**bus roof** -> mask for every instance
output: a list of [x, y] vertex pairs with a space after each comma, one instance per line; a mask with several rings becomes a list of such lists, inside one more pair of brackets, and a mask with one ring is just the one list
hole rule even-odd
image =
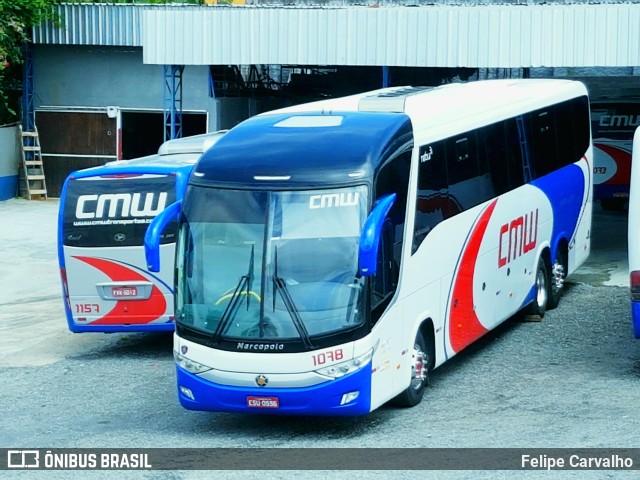
[[247, 120], [232, 129], [215, 145], [203, 155], [191, 180], [196, 183], [209, 182], [227, 185], [260, 185], [264, 188], [282, 188], [284, 180], [288, 189], [306, 186], [336, 185], [371, 175], [386, 160], [385, 149], [390, 154], [412, 142], [421, 145], [572, 98], [588, 95], [584, 84], [575, 81], [552, 79], [519, 79], [515, 80], [494, 80], [449, 84], [436, 87], [393, 87], [341, 98], [324, 100], [267, 112]]
[[310, 113], [292, 115], [288, 113], [253, 117], [235, 127], [201, 157], [191, 178], [191, 182], [202, 182], [241, 186], [255, 186], [257, 181], [262, 188], [282, 188], [284, 180], [287, 188], [320, 187], [324, 185], [346, 185], [371, 176], [379, 164], [403, 146], [412, 146], [411, 123], [406, 114], [381, 112], [377, 113], [343, 112], [332, 115]]
[[203, 134], [175, 139], [164, 142], [159, 148], [158, 153], [151, 155], [128, 160], [122, 160], [112, 161], [100, 166], [92, 167], [73, 172], [69, 177], [80, 178], [85, 178], [98, 175], [105, 175], [122, 174], [129, 172], [137, 174], [146, 173], [169, 174], [177, 169], [191, 169], [203, 153], [223, 137], [227, 129]]
[[158, 150], [158, 154], [162, 156], [167, 155], [190, 153], [197, 153], [201, 154], [216, 143], [228, 130], [221, 130], [192, 136], [169, 140], [163, 143]]
[[484, 124], [500, 121], [526, 111], [530, 111], [551, 104], [579, 96], [587, 96], [587, 89], [581, 82], [559, 79], [504, 79], [445, 84], [437, 87], [392, 87], [340, 98], [323, 100], [267, 112], [261, 115], [304, 112], [371, 111], [402, 112], [408, 115], [412, 123], [416, 142], [421, 144], [443, 138], [455, 131], [460, 132], [472, 129]]

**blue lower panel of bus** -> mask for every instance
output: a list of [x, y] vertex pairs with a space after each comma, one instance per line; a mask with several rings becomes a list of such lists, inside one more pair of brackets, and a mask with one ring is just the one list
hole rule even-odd
[[632, 324], [634, 337], [637, 339], [640, 339], [640, 302], [631, 302], [632, 310]]
[[87, 332], [110, 333], [120, 333], [159, 332], [173, 332], [175, 328], [174, 322], [161, 323], [145, 324], [121, 325], [84, 325], [68, 322], [70, 331], [77, 333]]
[[595, 200], [610, 199], [615, 198], [628, 199], [630, 189], [630, 185], [611, 185], [601, 184], [599, 185], [594, 185], [594, 194], [593, 199]]
[[[280, 389], [276, 388], [255, 388], [220, 385], [203, 379], [177, 366], [178, 393], [181, 405], [187, 409], [193, 410], [292, 415], [342, 415], [351, 416], [367, 414], [370, 410], [372, 372], [370, 365], [342, 378], [309, 387]], [[344, 394], [359, 391], [358, 397], [345, 405], [339, 405]], [[249, 407], [249, 403], [274, 406], [274, 401], [278, 408], [263, 408]], [[194, 399], [189, 398], [183, 393], [182, 388], [190, 389]]]

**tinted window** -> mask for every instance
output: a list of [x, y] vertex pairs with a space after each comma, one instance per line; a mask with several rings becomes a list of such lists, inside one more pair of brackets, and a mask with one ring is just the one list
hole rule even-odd
[[454, 209], [450, 204], [454, 200], [449, 196], [448, 188], [446, 163], [445, 142], [442, 141], [420, 147], [419, 152], [418, 181], [413, 245], [412, 251], [416, 250], [429, 232], [433, 228], [444, 219], [449, 217]]
[[414, 235], [412, 252], [415, 252], [426, 236], [439, 222], [490, 199], [519, 187], [526, 183], [579, 160], [586, 153], [590, 139], [588, 97], [581, 97], [479, 128], [444, 140], [420, 147], [419, 152], [418, 181]]
[[[63, 245], [86, 247], [109, 247], [142, 246], [147, 228], [152, 219], [165, 208], [175, 201], [175, 176], [150, 177], [132, 176], [123, 178], [77, 179], [69, 181], [64, 200], [63, 237]], [[174, 222], [168, 226], [161, 237], [161, 244], [176, 242], [176, 226]]]
[[[411, 162], [411, 150], [393, 159], [382, 168], [376, 177], [374, 193], [377, 199], [394, 192], [397, 197], [388, 215], [383, 229], [382, 242], [378, 259], [379, 263], [377, 273], [373, 281], [372, 308], [377, 306], [390, 298], [395, 291], [398, 281], [404, 235], [405, 220]], [[383, 312], [374, 312], [374, 318]]]

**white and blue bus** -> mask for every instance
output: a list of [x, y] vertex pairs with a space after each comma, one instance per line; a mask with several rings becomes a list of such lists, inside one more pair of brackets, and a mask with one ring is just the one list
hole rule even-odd
[[175, 242], [175, 225], [164, 232], [161, 242], [163, 270], [157, 274], [146, 270], [143, 241], [149, 222], [168, 205], [182, 198], [189, 175], [199, 156], [222, 136], [224, 131], [205, 134], [168, 141], [160, 147], [158, 154], [132, 160], [111, 162], [103, 166], [73, 172], [66, 178], [61, 194], [58, 225], [58, 253], [65, 308], [69, 329], [74, 332], [117, 332], [170, 331], [174, 329], [174, 308], [173, 269]]
[[257, 116], [234, 127], [199, 160], [190, 177], [185, 196], [156, 217], [144, 237], [149, 270], [159, 269], [158, 246], [163, 228], [177, 220], [175, 357], [179, 400], [184, 407], [195, 410], [325, 415], [363, 415], [392, 400], [398, 405], [413, 406], [421, 402], [430, 372], [520, 310], [539, 317], [559, 303], [565, 279], [589, 256], [592, 201], [592, 151], [587, 90], [577, 81], [528, 79], [483, 81], [428, 88], [400, 87], [307, 104]]
[[633, 336], [637, 339], [640, 339], [640, 126], [634, 131], [632, 152], [633, 158], [631, 166], [628, 220], [628, 256], [630, 279], [631, 309]]

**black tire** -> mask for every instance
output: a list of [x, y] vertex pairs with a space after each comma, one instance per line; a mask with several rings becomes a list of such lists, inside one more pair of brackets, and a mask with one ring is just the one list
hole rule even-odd
[[416, 337], [412, 354], [412, 358], [411, 379], [408, 388], [392, 400], [393, 405], [405, 408], [417, 406], [421, 401], [424, 395], [425, 389], [429, 382], [429, 374], [432, 364], [432, 360], [430, 349], [421, 331], [419, 330]]
[[562, 248], [558, 248], [556, 254], [556, 258], [551, 268], [551, 271], [549, 277], [549, 285], [548, 289], [549, 293], [547, 305], [547, 311], [556, 308], [559, 304], [564, 292], [564, 280], [566, 277], [566, 264]]
[[535, 287], [536, 291], [534, 299], [532, 302], [527, 308], [525, 312], [528, 315], [536, 315], [542, 318], [546, 311], [549, 300], [549, 276], [546, 264], [543, 258], [540, 258], [538, 264], [535, 281]]

